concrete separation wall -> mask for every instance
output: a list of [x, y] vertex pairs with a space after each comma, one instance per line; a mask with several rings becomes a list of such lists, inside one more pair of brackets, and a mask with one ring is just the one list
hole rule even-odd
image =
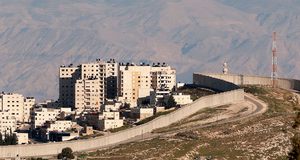
[[[122, 131], [105, 136], [101, 137], [93, 138], [85, 140], [79, 140], [73, 141], [52, 143], [40, 144], [23, 145], [9, 146], [0, 146], [0, 157], [17, 157], [17, 155], [20, 157], [28, 157], [37, 156], [54, 155], [60, 153], [63, 148], [67, 147], [71, 147], [75, 151], [83, 151], [106, 147], [117, 144], [123, 143], [134, 137], [139, 136], [152, 131], [159, 128], [164, 127], [183, 119], [195, 113], [201, 109], [208, 107], [214, 107], [233, 103], [244, 100], [244, 91], [241, 89], [236, 89], [236, 87], [233, 87], [235, 90], [213, 95], [203, 97], [197, 100], [193, 103], [185, 106], [167, 115], [161, 116], [145, 124], [138, 126]], [[225, 85], [233, 86], [226, 83]]]
[[[246, 75], [242, 75], [226, 74], [228, 75], [222, 74], [202, 74], [194, 73], [194, 76], [197, 75], [207, 76], [210, 77], [223, 80], [229, 82], [233, 83], [237, 85], [272, 85], [272, 79], [269, 77], [252, 76]], [[279, 78], [278, 81], [278, 87], [285, 89], [288, 89], [300, 91], [300, 80], [290, 79]]]
[[213, 76], [196, 73], [194, 73], [193, 76], [193, 83], [199, 86], [201, 86], [215, 90], [224, 92], [233, 90], [240, 89], [240, 87], [236, 85], [236, 84], [231, 81], [227, 81], [227, 79], [222, 77], [220, 78], [216, 76], [217, 77], [213, 77]]

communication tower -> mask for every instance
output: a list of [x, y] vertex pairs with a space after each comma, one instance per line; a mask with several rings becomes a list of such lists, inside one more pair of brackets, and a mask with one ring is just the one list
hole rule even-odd
[[273, 32], [272, 39], [272, 72], [271, 76], [272, 82], [272, 86], [275, 88], [277, 85], [278, 74], [277, 71], [277, 52], [276, 37], [276, 32]]

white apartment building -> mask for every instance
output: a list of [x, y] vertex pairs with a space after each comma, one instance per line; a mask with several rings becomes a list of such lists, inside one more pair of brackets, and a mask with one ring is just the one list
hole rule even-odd
[[193, 100], [192, 100], [190, 95], [184, 95], [181, 93], [180, 93], [176, 95], [173, 95], [174, 99], [178, 106], [179, 105], [185, 105], [193, 102]]
[[35, 98], [31, 97], [24, 98], [24, 96], [20, 94], [12, 93], [3, 93], [3, 91], [0, 95], [0, 111], [5, 111], [10, 112], [11, 115], [15, 117], [18, 122], [20, 122], [24, 123], [25, 122], [29, 122], [30, 118], [30, 109], [34, 106], [35, 102]]
[[171, 91], [175, 89], [176, 85], [176, 70], [172, 68], [164, 63], [163, 64], [157, 63], [158, 64], [153, 64], [151, 68], [151, 87], [155, 90], [167, 90]]
[[120, 113], [116, 111], [104, 111], [101, 113], [89, 113], [84, 116], [86, 117], [84, 117], [87, 124], [88, 125], [93, 126], [94, 129], [99, 130], [105, 131], [106, 130], [115, 128], [122, 127], [124, 122], [124, 119], [120, 118]]
[[106, 98], [111, 99], [117, 98], [118, 76], [118, 64], [112, 59], [106, 62], [98, 59], [94, 63], [90, 63], [82, 64], [74, 68], [71, 64], [69, 67], [63, 66], [60, 67], [59, 94], [59, 99], [61, 106], [71, 107], [77, 111], [78, 114], [85, 110], [90, 110], [99, 111], [101, 104], [104, 104]]
[[150, 93], [151, 91], [156, 90], [162, 89], [170, 91], [176, 87], [176, 70], [163, 63], [162, 65], [158, 64], [153, 64], [152, 66], [143, 64], [139, 65], [132, 64], [120, 65], [120, 95], [119, 100], [125, 103], [129, 103], [132, 108], [138, 105], [138, 103], [146, 99], [149, 99]]
[[6, 133], [10, 133], [10, 131], [14, 132], [16, 130], [17, 126], [17, 121], [15, 117], [10, 113], [12, 112], [5, 111], [1, 111], [0, 114], [0, 131], [2, 134], [3, 136]]
[[115, 111], [119, 111], [120, 108], [122, 104], [121, 102], [112, 102], [101, 106], [101, 110], [102, 112], [105, 111], [103, 112]]
[[104, 130], [103, 131], [110, 129], [118, 128], [123, 126], [124, 124], [124, 119], [121, 119], [120, 116], [119, 112], [103, 112], [102, 115], [99, 115], [99, 126], [100, 130]]
[[105, 100], [104, 91], [104, 87], [103, 83], [105, 82], [99, 80], [99, 79], [94, 78], [96, 79], [90, 78], [92, 79], [78, 80], [77, 79], [75, 86], [76, 86], [75, 95], [76, 95], [75, 100], [75, 104], [76, 112], [80, 113], [85, 110], [99, 111], [101, 104], [103, 104]]
[[35, 128], [40, 127], [44, 125], [46, 121], [55, 121], [61, 112], [61, 110], [60, 109], [46, 108], [35, 108], [31, 114], [31, 119], [32, 127]]
[[49, 131], [57, 131], [61, 132], [69, 130], [73, 128], [76, 124], [76, 122], [73, 122], [69, 120], [57, 120], [55, 121], [50, 121], [46, 123], [47, 129]]
[[120, 119], [120, 115], [119, 112], [115, 111], [107, 111], [103, 112], [103, 113], [99, 115], [99, 119]]
[[149, 96], [150, 95], [151, 87], [151, 76], [150, 71], [151, 67], [149, 66], [140, 66], [132, 64], [128, 64], [124, 66], [120, 66], [120, 96], [119, 100], [124, 101], [122, 102], [130, 104], [130, 107], [134, 107], [137, 106], [137, 102], [139, 98], [145, 98]]
[[[161, 105], [166, 104], [170, 96], [171, 96], [171, 92], [167, 90], [156, 90], [158, 91], [151, 92], [150, 99], [150, 105], [153, 106], [163, 106]], [[179, 94], [174, 94], [172, 95], [174, 98], [175, 102], [179, 105], [185, 105], [193, 102], [190, 95], [184, 95], [181, 93], [177, 93]]]
[[31, 110], [34, 106], [36, 102], [34, 98], [32, 97], [26, 97], [24, 100], [23, 118], [23, 122], [28, 122], [26, 123], [30, 122], [31, 118], [30, 119], [30, 114]]
[[17, 144], [20, 144], [18, 145], [23, 144], [28, 144], [29, 140], [29, 138], [28, 133], [19, 133], [15, 132], [15, 133], [17, 137]]

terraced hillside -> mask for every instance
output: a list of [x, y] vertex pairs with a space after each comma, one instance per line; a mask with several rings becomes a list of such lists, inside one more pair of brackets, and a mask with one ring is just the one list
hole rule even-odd
[[242, 106], [239, 110], [233, 109], [235, 105], [223, 106], [213, 109], [209, 109], [203, 110], [192, 116], [166, 128], [156, 130], [154, 134], [160, 135], [156, 138], [152, 139], [145, 139], [141, 141], [120, 145], [115, 147], [97, 151], [77, 154], [79, 159], [108, 159], [112, 160], [125, 159], [195, 159], [199, 158], [218, 159], [288, 159], [288, 155], [293, 147], [291, 139], [295, 133], [300, 132], [293, 128], [295, 122], [296, 112], [300, 109], [297, 97], [293, 92], [281, 89], [275, 89], [266, 87], [250, 86], [244, 86], [245, 90], [253, 94], [268, 104], [269, 108], [265, 113], [249, 118], [236, 121], [226, 122], [227, 118], [221, 117], [224, 115], [231, 115], [231, 117], [237, 118], [252, 109], [250, 107], [246, 108]]

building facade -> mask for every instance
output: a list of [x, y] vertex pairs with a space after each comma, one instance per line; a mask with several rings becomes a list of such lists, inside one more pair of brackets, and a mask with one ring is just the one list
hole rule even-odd
[[35, 104], [35, 99], [32, 97], [26, 97], [26, 99], [23, 95], [14, 93], [1, 93], [0, 96], [0, 111], [5, 111], [10, 113], [18, 122], [25, 123], [30, 121], [30, 110]]
[[99, 116], [99, 126], [100, 130], [104, 131], [110, 129], [118, 128], [123, 126], [124, 125], [124, 121], [121, 117], [120, 119], [120, 113], [118, 112], [103, 112], [102, 115]]
[[59, 101], [61, 106], [70, 107], [80, 113], [85, 110], [89, 110], [98, 111], [102, 103], [103, 105], [106, 99], [113, 99], [117, 98], [118, 84], [118, 76], [119, 70], [118, 64], [112, 59], [106, 62], [99, 59], [97, 59], [96, 62], [90, 63], [82, 64], [76, 67], [70, 66], [61, 66], [59, 76], [60, 74], [59, 87]]
[[163, 64], [157, 63], [158, 64], [153, 64], [151, 68], [151, 87], [155, 90], [165, 90], [174, 91], [176, 87], [176, 70], [172, 68], [164, 63]]
[[172, 95], [173, 96], [175, 101], [177, 104], [178, 105], [185, 105], [193, 102], [193, 100], [192, 100], [190, 95], [183, 95], [182, 93], [178, 93], [180, 94]]
[[31, 126], [32, 128], [36, 128], [39, 127], [44, 126], [45, 122], [50, 121], [56, 121], [56, 120], [60, 113], [61, 112], [60, 109], [46, 108], [35, 108], [31, 113]]
[[125, 103], [129, 103], [132, 108], [143, 102], [150, 99], [150, 92], [155, 90], [159, 90], [163, 89], [168, 91], [172, 91], [176, 86], [176, 70], [165, 64], [160, 65], [160, 63], [156, 64], [151, 65], [153, 66], [143, 64], [139, 65], [132, 64], [120, 65], [120, 94], [119, 100]]
[[0, 131], [3, 136], [6, 133], [14, 132], [16, 130], [17, 126], [17, 121], [15, 117], [10, 113], [12, 112], [5, 111], [1, 111], [0, 114]]
[[71, 120], [57, 120], [55, 121], [48, 121], [46, 124], [48, 132], [49, 131], [58, 131], [62, 132], [64, 131], [71, 130], [73, 127], [74, 126], [76, 125], [76, 122], [72, 122]]
[[28, 133], [19, 133], [15, 132], [15, 133], [17, 137], [17, 142], [19, 145], [22, 144], [28, 144], [29, 142], [29, 138]]

